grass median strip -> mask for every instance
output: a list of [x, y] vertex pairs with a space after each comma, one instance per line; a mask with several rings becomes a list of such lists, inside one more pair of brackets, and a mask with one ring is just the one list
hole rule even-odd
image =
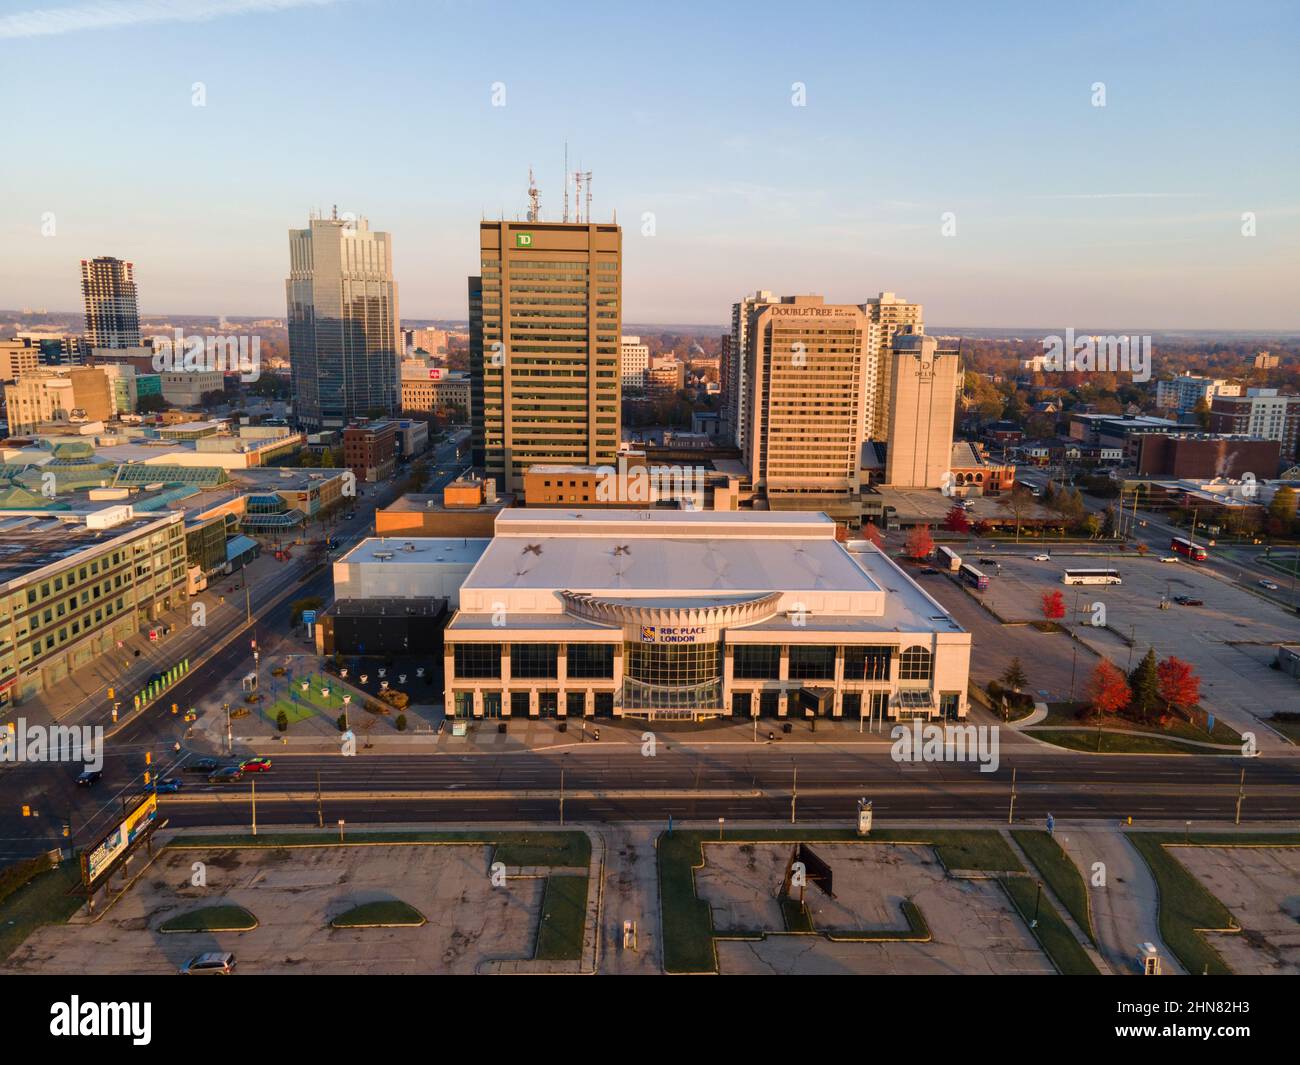
[[[1105, 753], [1215, 754], [1213, 747], [1198, 747], [1173, 739], [1132, 735], [1121, 732], [1102, 732], [1099, 745], [1098, 733], [1093, 730], [1067, 731], [1030, 727], [1023, 730], [1023, 734], [1059, 747], [1082, 752]], [[1223, 753], [1240, 754], [1240, 747], [1222, 745]]]
[[251, 912], [237, 905], [228, 904], [204, 907], [174, 917], [164, 922], [158, 930], [163, 933], [194, 933], [250, 931], [258, 927], [258, 920]]
[[1159, 925], [1162, 939], [1177, 956], [1188, 974], [1230, 975], [1231, 969], [1201, 932], [1211, 930], [1237, 930], [1236, 923], [1227, 907], [1215, 896], [1177, 859], [1173, 849], [1179, 846], [1234, 847], [1300, 847], [1300, 833], [1267, 833], [1235, 834], [1195, 833], [1189, 834], [1131, 832], [1126, 837], [1143, 857], [1155, 878], [1159, 895]]
[[588, 888], [588, 876], [551, 876], [547, 880], [539, 922], [535, 958], [539, 960], [570, 961], [582, 958]]
[[1066, 853], [1052, 835], [1042, 830], [1012, 830], [1012, 836], [1029, 857], [1034, 866], [1094, 945], [1096, 941], [1089, 910], [1087, 888], [1083, 878], [1074, 862]]
[[330, 923], [332, 928], [341, 929], [351, 928], [396, 927], [418, 927], [426, 924], [426, 919], [422, 913], [403, 901], [395, 899], [373, 901], [359, 905], [333, 918]]
[[1098, 970], [1048, 899], [1041, 897], [1039, 884], [1029, 877], [1003, 877], [999, 882], [1036, 939], [1060, 972], [1065, 975], [1100, 975]]

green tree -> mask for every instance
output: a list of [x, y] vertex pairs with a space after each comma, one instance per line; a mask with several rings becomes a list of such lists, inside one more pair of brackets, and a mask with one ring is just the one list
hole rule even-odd
[[289, 724], [286, 711], [282, 708], [277, 715], [276, 722], [278, 731], [282, 732], [286, 732]]
[[1129, 685], [1132, 695], [1130, 706], [1137, 717], [1145, 721], [1155, 720], [1163, 707], [1157, 661], [1154, 648], [1150, 648], [1129, 676]]
[[1008, 686], [1018, 693], [1028, 682], [1020, 660], [1018, 656], [1013, 658], [1011, 662], [999, 679]]
[[1297, 495], [1295, 489], [1281, 485], [1276, 491], [1268, 507], [1268, 516], [1289, 525], [1296, 517]]

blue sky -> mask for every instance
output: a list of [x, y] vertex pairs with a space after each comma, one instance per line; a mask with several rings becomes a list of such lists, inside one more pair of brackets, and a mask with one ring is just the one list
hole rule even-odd
[[[303, 225], [311, 207], [356, 211], [392, 234], [404, 317], [465, 317], [465, 276], [476, 271], [477, 219], [524, 212], [528, 166], [536, 168], [544, 218], [559, 215], [565, 140], [572, 165], [594, 172], [594, 217], [624, 223], [626, 321], [721, 324], [738, 296], [759, 287], [857, 302], [883, 289], [925, 303], [928, 323], [981, 326], [1221, 328], [1300, 328], [1300, 7], [1283, 3], [990, 4], [942, 3], [513, 3], [262, 0], [0, 0], [0, 83], [6, 146], [0, 213], [0, 307], [77, 308], [79, 259], [107, 253], [134, 260], [145, 313], [283, 314], [288, 228]], [[806, 107], [791, 106], [793, 82], [806, 84]], [[207, 106], [192, 107], [192, 83], [204, 82]], [[1256, 237], [1242, 237], [1242, 213], [1255, 213]], [[505, 83], [505, 107], [492, 107], [492, 83]], [[1106, 107], [1092, 106], [1094, 82], [1105, 83]], [[941, 234], [945, 211], [955, 216], [955, 236]], [[654, 213], [654, 236], [641, 234], [644, 213]], [[47, 211], [57, 232], [41, 235]]]

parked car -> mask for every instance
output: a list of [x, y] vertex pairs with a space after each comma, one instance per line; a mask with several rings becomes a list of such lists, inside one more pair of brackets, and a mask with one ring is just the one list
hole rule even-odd
[[921, 575], [936, 575], [941, 572], [936, 568], [926, 566], [919, 571]]
[[218, 769], [207, 777], [208, 783], [217, 783], [236, 782], [242, 780], [244, 774], [242, 770], [239, 766], [226, 766]]
[[262, 757], [255, 757], [242, 761], [239, 765], [239, 769], [244, 772], [264, 772], [270, 770], [272, 763], [270, 758]]
[[1200, 599], [1185, 595], [1179, 595], [1174, 597], [1174, 601], [1180, 605], [1191, 606], [1204, 606], [1204, 601]]
[[1258, 582], [1259, 586], [1272, 591], [1276, 591], [1279, 589], [1279, 585], [1275, 582], [1269, 579], [1260, 579]]
[[234, 954], [229, 952], [208, 952], [199, 955], [187, 961], [180, 971], [181, 975], [229, 975], [234, 971], [236, 960]]
[[218, 759], [210, 757], [203, 757], [188, 763], [184, 767], [185, 771], [192, 772], [210, 774], [221, 768], [221, 763]]
[[1158, 559], [1162, 563], [1177, 563], [1179, 560], [1177, 556], [1165, 556]]
[[1049, 554], [1042, 553], [1032, 556], [1032, 561], [1045, 562], [1049, 562], [1051, 559]]
[[991, 567], [1000, 568], [1000, 562], [996, 559], [989, 557], [980, 557], [978, 561], [980, 565], [993, 566]]
[[155, 788], [157, 794], [170, 794], [179, 792], [183, 788], [184, 783], [180, 778], [172, 777], [166, 777], [157, 781]]
[[97, 770], [85, 770], [77, 776], [76, 782], [77, 786], [90, 787], [98, 783], [102, 777], [102, 772]]

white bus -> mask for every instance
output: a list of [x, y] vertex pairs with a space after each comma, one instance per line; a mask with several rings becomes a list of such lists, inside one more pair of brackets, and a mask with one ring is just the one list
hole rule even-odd
[[1114, 585], [1122, 584], [1122, 579], [1116, 569], [1068, 569], [1064, 571], [1062, 582], [1066, 585], [1091, 585], [1095, 584]]
[[959, 555], [949, 547], [940, 545], [936, 550], [937, 560], [943, 568], [950, 572], [955, 573], [960, 571], [962, 561]]

